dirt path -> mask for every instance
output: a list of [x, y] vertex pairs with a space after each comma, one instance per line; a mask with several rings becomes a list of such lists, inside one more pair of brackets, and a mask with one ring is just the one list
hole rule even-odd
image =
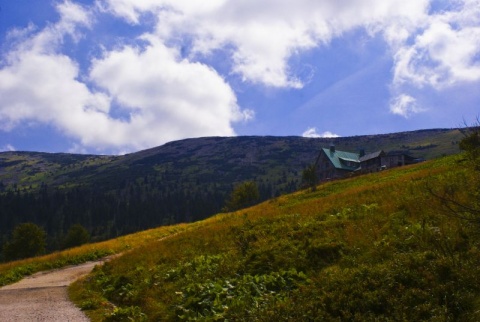
[[40, 272], [26, 278], [16, 283], [0, 288], [0, 322], [12, 322], [23, 321], [28, 322], [41, 321], [76, 322], [89, 321], [82, 311], [71, 303], [68, 298], [67, 289], [68, 285], [91, 271], [95, 265], [102, 264], [104, 260], [100, 261], [90, 262], [81, 265], [73, 266], [46, 272]]

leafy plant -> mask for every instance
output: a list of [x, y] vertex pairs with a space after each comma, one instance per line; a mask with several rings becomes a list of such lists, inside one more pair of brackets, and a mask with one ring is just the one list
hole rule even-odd
[[182, 297], [181, 303], [175, 307], [179, 319], [183, 321], [191, 321], [201, 319], [210, 319], [214, 320], [227, 319], [235, 319], [241, 317], [253, 319], [257, 310], [266, 306], [272, 301], [281, 301], [285, 299], [292, 290], [296, 289], [299, 283], [304, 283], [307, 279], [306, 275], [293, 269], [288, 271], [273, 272], [269, 274], [261, 275], [251, 275], [247, 274], [237, 278], [222, 280], [214, 280], [203, 283], [189, 284], [183, 290], [177, 293]]
[[113, 310], [113, 312], [106, 315], [104, 321], [107, 322], [127, 322], [132, 321], [137, 322], [148, 321], [147, 316], [143, 313], [139, 307], [134, 306], [124, 308], [118, 307]]

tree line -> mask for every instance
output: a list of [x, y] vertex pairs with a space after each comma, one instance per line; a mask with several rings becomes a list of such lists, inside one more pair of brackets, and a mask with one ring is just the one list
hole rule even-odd
[[[17, 225], [12, 233], [11, 239], [5, 242], [2, 248], [2, 256], [3, 260], [8, 261], [27, 258], [44, 254], [47, 249], [47, 235], [44, 229], [33, 223], [30, 222]], [[64, 249], [82, 245], [90, 241], [90, 235], [86, 229], [81, 224], [76, 224], [71, 226], [61, 243], [61, 248]]]
[[[180, 186], [176, 189], [170, 189], [157, 186], [146, 186], [144, 182], [128, 184], [116, 191], [105, 191], [93, 188], [79, 187], [67, 190], [42, 185], [39, 191], [16, 191], [8, 190], [0, 195], [0, 250], [3, 250], [3, 260], [9, 260], [23, 257], [17, 246], [18, 235], [26, 235], [19, 232], [15, 230], [25, 224], [36, 225], [43, 233], [31, 233], [36, 238], [43, 235], [46, 243], [37, 243], [42, 246], [37, 252], [27, 251], [29, 255], [49, 252], [76, 245], [72, 240], [70, 229], [82, 227], [92, 241], [104, 240], [158, 226], [197, 221], [222, 211], [232, 211], [252, 205], [259, 201], [266, 200], [279, 193], [273, 186], [262, 182], [247, 181], [236, 185], [227, 185], [221, 186], [214, 184], [200, 188], [193, 186]], [[33, 228], [29, 226], [28, 232], [33, 232]], [[290, 189], [295, 190], [296, 186], [292, 184]]]

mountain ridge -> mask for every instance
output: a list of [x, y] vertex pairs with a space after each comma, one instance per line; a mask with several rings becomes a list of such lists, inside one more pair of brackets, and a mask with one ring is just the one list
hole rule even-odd
[[[444, 155], [453, 154], [459, 151], [456, 144], [462, 136], [460, 129], [429, 129], [422, 130], [374, 135], [363, 135], [333, 138], [307, 138], [296, 136], [247, 136], [225, 137], [206, 137], [187, 139], [169, 142], [163, 145], [119, 156], [110, 155], [56, 153], [29, 151], [16, 151], [0, 152], [0, 181], [19, 184], [21, 180], [7, 180], [6, 172], [18, 169], [11, 169], [12, 165], [22, 164], [23, 170], [31, 166], [13, 156], [31, 156], [34, 160], [36, 156], [45, 159], [32, 170], [45, 170], [52, 171], [63, 166], [70, 166], [85, 167], [93, 169], [100, 168], [108, 168], [119, 165], [140, 165], [155, 162], [165, 163], [178, 161], [178, 157], [188, 157], [187, 152], [203, 158], [209, 155], [213, 157], [220, 152], [226, 153], [225, 144], [232, 143], [232, 147], [238, 154], [222, 155], [234, 160], [239, 159], [244, 163], [255, 162], [252, 158], [265, 156], [258, 153], [258, 149], [267, 145], [281, 144], [282, 141], [290, 144], [295, 143], [309, 143], [313, 151], [313, 157], [309, 154], [301, 159], [303, 163], [308, 162], [307, 158], [314, 158], [319, 149], [332, 143], [345, 150], [356, 151], [363, 148], [369, 151], [384, 150], [401, 150], [411, 154], [415, 157], [429, 159]], [[255, 148], [242, 158], [238, 153], [239, 144], [247, 149]], [[53, 169], [46, 166], [49, 162], [56, 164]], [[27, 184], [35, 183], [35, 180], [24, 179]], [[64, 173], [77, 172], [74, 167], [73, 171], [62, 171]], [[417, 145], [408, 144], [410, 141]], [[441, 145], [436, 141], [441, 140]]]
[[221, 211], [235, 185], [247, 181], [255, 181], [259, 189], [260, 201], [298, 190], [302, 184], [302, 171], [315, 161], [320, 149], [334, 143], [339, 150], [351, 151], [402, 150], [417, 158], [430, 159], [459, 152], [458, 143], [464, 135], [460, 129], [431, 129], [424, 130], [376, 135], [332, 138], [318, 138], [263, 136], [211, 137], [188, 139], [166, 143], [161, 146], [120, 156], [96, 155], [83, 155], [63, 153], [23, 152], [0, 152], [0, 235], [6, 235], [19, 223], [32, 221], [46, 228], [49, 235], [62, 236], [72, 224], [79, 223], [100, 239], [112, 237], [160, 225], [200, 220]]

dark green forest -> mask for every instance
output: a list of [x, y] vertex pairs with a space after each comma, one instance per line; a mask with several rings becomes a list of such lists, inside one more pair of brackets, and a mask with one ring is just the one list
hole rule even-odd
[[[220, 189], [208, 188], [202, 191], [198, 188], [178, 185], [181, 189], [169, 189], [154, 188], [147, 184], [130, 184], [114, 193], [101, 191], [93, 189], [77, 188], [66, 190], [51, 188], [46, 185], [42, 186], [39, 192], [33, 192], [9, 191], [0, 195], [0, 225], [5, 241], [10, 230], [21, 223], [33, 222], [45, 229], [48, 235], [48, 250], [55, 250], [60, 248], [61, 241], [70, 226], [81, 223], [91, 233], [95, 240], [102, 240], [162, 225], [167, 225], [176, 223], [197, 221], [219, 212], [224, 206], [231, 192], [231, 187]], [[271, 196], [271, 188], [260, 184], [261, 200], [265, 200]], [[292, 191], [297, 187], [292, 185]]]

